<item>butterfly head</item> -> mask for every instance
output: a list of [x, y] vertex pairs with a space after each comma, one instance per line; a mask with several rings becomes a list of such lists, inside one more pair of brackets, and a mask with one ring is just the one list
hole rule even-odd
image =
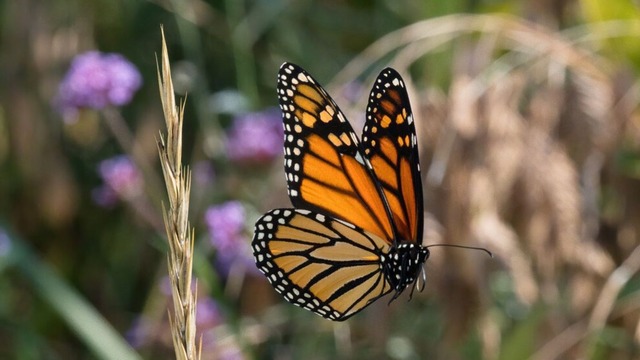
[[405, 242], [397, 245], [393, 245], [390, 249], [388, 254], [382, 259], [382, 264], [384, 273], [392, 288], [396, 293], [392, 300], [398, 297], [407, 286], [414, 283], [417, 279], [419, 273], [422, 269], [424, 263], [428, 258], [430, 253], [428, 249], [412, 242]]

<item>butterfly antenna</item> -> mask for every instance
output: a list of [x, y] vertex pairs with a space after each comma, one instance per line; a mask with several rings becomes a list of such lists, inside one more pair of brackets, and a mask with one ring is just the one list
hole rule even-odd
[[492, 252], [485, 248], [479, 247], [466, 246], [462, 245], [448, 244], [432, 244], [434, 245], [429, 245], [424, 248], [439, 247], [453, 247], [466, 249], [483, 251], [487, 253], [489, 256], [493, 258], [493, 256]]

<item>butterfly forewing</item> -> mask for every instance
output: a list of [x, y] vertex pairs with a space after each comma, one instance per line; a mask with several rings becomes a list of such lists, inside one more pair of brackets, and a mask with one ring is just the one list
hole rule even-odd
[[274, 287], [289, 302], [307, 309], [328, 319], [342, 321], [353, 315], [381, 296], [392, 290], [380, 267], [380, 256], [388, 250], [388, 243], [376, 235], [349, 223], [310, 211], [297, 209], [277, 209], [269, 212], [256, 222], [254, 239], [252, 245], [258, 268], [263, 272]]
[[321, 86], [307, 72], [292, 64], [286, 63], [280, 68], [278, 80], [278, 94], [283, 116], [285, 132], [285, 167], [289, 196], [294, 207], [312, 210], [344, 220], [368, 231], [391, 243], [394, 237], [389, 211], [373, 176], [371, 166], [360, 150], [358, 140], [351, 127], [336, 104]]
[[412, 241], [422, 244], [423, 218], [423, 202], [416, 134], [414, 122], [404, 81], [395, 70], [388, 68], [381, 72], [375, 82], [368, 102], [365, 125], [362, 138], [365, 155], [373, 166], [374, 172], [383, 189], [385, 197], [393, 216], [393, 224], [396, 232], [401, 240]]

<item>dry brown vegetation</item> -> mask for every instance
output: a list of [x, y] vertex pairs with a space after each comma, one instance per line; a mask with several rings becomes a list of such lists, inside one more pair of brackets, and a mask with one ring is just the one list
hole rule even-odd
[[635, 114], [639, 99], [638, 84], [616, 64], [598, 55], [595, 42], [577, 29], [570, 37], [511, 17], [456, 15], [417, 23], [382, 38], [353, 60], [335, 80], [335, 87], [363, 71], [377, 59], [393, 56], [389, 64], [407, 75], [409, 67], [429, 66], [422, 58], [438, 52], [444, 46], [454, 47], [453, 77], [447, 91], [427, 86], [429, 79], [413, 78], [411, 98], [419, 132], [427, 214], [426, 245], [439, 242], [486, 247], [495, 253], [494, 260], [469, 251], [441, 250], [429, 260], [431, 268], [448, 270], [430, 272], [431, 287], [446, 309], [447, 327], [445, 345], [460, 341], [479, 317], [485, 358], [497, 358], [502, 341], [488, 291], [488, 275], [502, 269], [509, 273], [517, 299], [527, 306], [542, 304], [547, 308], [536, 335], [537, 359], [588, 355], [590, 337], [613, 321], [640, 343], [639, 305], [637, 295], [618, 302], [617, 295], [640, 266], [639, 234], [640, 198], [635, 195], [639, 180], [621, 170], [620, 151], [638, 148], [638, 126]]

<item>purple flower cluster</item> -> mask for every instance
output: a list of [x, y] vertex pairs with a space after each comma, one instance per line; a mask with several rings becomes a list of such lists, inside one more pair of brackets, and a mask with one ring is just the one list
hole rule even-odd
[[11, 241], [8, 234], [1, 228], [0, 229], [0, 257], [6, 256], [10, 251], [12, 247]]
[[[196, 300], [196, 324], [197, 330], [196, 339], [202, 337], [204, 350], [210, 350], [212, 349], [221, 350], [222, 348], [214, 331], [216, 327], [224, 325], [225, 321], [223, 314], [222, 314], [216, 301], [210, 297], [201, 297]], [[135, 318], [131, 326], [125, 336], [130, 344], [135, 348], [141, 348], [152, 344], [158, 339], [153, 339], [158, 333], [164, 331], [155, 328], [169, 325], [158, 322], [156, 323], [142, 315]], [[170, 292], [164, 295], [170, 296]], [[164, 283], [160, 285], [164, 288]]]
[[196, 162], [193, 166], [193, 179], [195, 183], [202, 187], [211, 186], [215, 182], [216, 178], [216, 171], [211, 162], [205, 160], [201, 160]]
[[199, 331], [203, 332], [213, 328], [223, 323], [224, 320], [217, 303], [213, 298], [209, 297], [198, 298], [196, 305], [196, 324]]
[[107, 207], [112, 206], [120, 199], [130, 199], [142, 193], [143, 187], [143, 181], [142, 176], [138, 169], [131, 159], [125, 155], [121, 155], [109, 159], [103, 160], [98, 167], [98, 172], [104, 182], [104, 185], [94, 190], [93, 195], [94, 199], [99, 205]]
[[[134, 94], [140, 87], [142, 83], [142, 76], [134, 65], [121, 55], [112, 53], [101, 53], [97, 51], [91, 51], [76, 56], [59, 87], [59, 105], [64, 115], [73, 115], [80, 108], [100, 109], [110, 106], [121, 106], [130, 102]], [[65, 116], [65, 119], [73, 118]]]
[[227, 135], [226, 146], [226, 151], [228, 156], [232, 161], [240, 163], [267, 163], [274, 159], [282, 153], [284, 132], [283, 130], [280, 110], [277, 107], [259, 112], [245, 114], [235, 117]]
[[138, 349], [146, 345], [151, 339], [153, 332], [153, 326], [150, 320], [148, 320], [145, 316], [141, 315], [134, 319], [128, 331], [126, 332], [125, 337], [128, 343], [134, 348]]
[[208, 227], [211, 237], [212, 243], [217, 250], [224, 253], [228, 253], [237, 247], [237, 243], [244, 241], [246, 238], [244, 232], [245, 214], [245, 210], [242, 204], [238, 201], [229, 201], [219, 205], [208, 208], [205, 214], [205, 221]]
[[212, 246], [216, 249], [217, 255], [216, 259], [223, 275], [227, 275], [234, 264], [242, 265], [245, 270], [251, 270], [255, 269], [247, 235], [245, 229], [245, 224], [246, 216], [244, 207], [239, 201], [229, 201], [222, 204], [208, 208], [205, 214], [205, 222], [209, 231]]
[[363, 84], [359, 81], [355, 80], [345, 84], [341, 92], [342, 96], [351, 103], [355, 103], [359, 100], [362, 95], [363, 91], [365, 91]]

